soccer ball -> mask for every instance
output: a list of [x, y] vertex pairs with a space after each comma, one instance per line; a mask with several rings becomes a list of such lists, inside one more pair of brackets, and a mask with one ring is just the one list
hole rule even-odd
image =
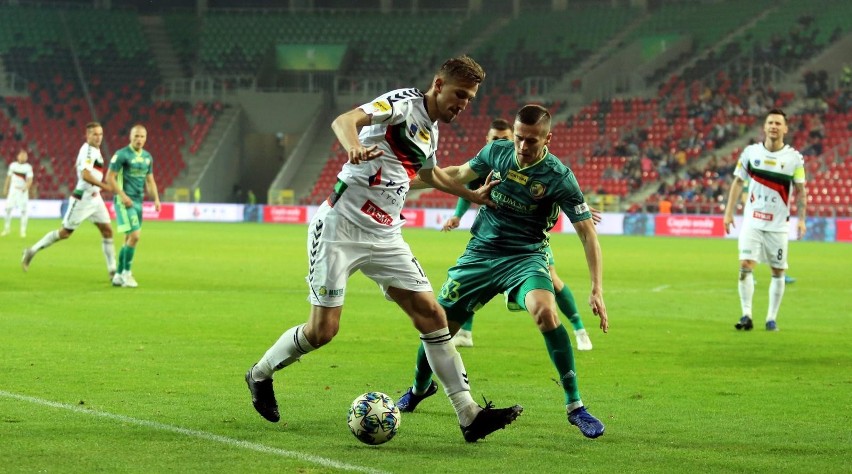
[[373, 445], [383, 444], [391, 439], [397, 434], [401, 420], [400, 412], [393, 399], [381, 392], [369, 392], [356, 397], [348, 411], [348, 424], [351, 432], [357, 439], [366, 444]]

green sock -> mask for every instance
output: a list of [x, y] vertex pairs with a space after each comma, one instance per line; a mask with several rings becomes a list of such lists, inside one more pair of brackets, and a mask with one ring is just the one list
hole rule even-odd
[[472, 331], [473, 317], [471, 316], [465, 323], [461, 325], [460, 329], [466, 330], [468, 331]]
[[575, 331], [584, 329], [584, 326], [579, 314], [574, 297], [570, 289], [567, 285], [564, 285], [561, 291], [555, 294], [556, 301], [562, 313], [566, 315]]
[[560, 377], [560, 381], [565, 393], [566, 405], [580, 401], [580, 396], [577, 381], [574, 358], [567, 329], [561, 324], [553, 330], [542, 333], [545, 340], [547, 350], [554, 365]]
[[124, 251], [125, 256], [125, 260], [124, 269], [129, 272], [131, 268], [132, 263], [135, 252], [135, 247], [127, 246], [125, 252]]
[[426, 392], [432, 381], [433, 372], [426, 356], [424, 347], [422, 341], [418, 349], [417, 359], [415, 371], [415, 377], [413, 385], [414, 391], [421, 394]]
[[123, 272], [125, 268], [125, 252], [126, 246], [122, 246], [120, 250], [118, 258], [117, 268], [116, 270], [119, 274]]

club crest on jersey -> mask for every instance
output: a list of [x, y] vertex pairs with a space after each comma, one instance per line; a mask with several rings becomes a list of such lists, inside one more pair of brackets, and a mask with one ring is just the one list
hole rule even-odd
[[417, 134], [418, 130], [418, 128], [417, 124], [411, 123], [407, 131], [410, 138], [414, 138], [415, 134]]
[[509, 170], [507, 174], [507, 179], [518, 183], [522, 185], [526, 185], [529, 178], [526, 176], [513, 170]]
[[381, 100], [377, 101], [376, 101], [372, 104], [375, 109], [381, 112], [387, 112], [392, 109], [390, 105], [387, 101]]
[[375, 174], [368, 176], [368, 185], [371, 187], [380, 185], [382, 180], [381, 173], [382, 169], [380, 167], [376, 172]]
[[431, 138], [431, 136], [429, 132], [424, 128], [420, 128], [420, 129], [417, 134], [418, 138], [423, 142], [425, 143], [429, 143]]
[[544, 195], [546, 190], [546, 186], [542, 183], [537, 181], [534, 181], [530, 184], [529, 189], [531, 196], [535, 199], [541, 199]]
[[760, 166], [761, 162], [761, 160], [760, 159], [756, 159], [754, 162], [754, 166]]

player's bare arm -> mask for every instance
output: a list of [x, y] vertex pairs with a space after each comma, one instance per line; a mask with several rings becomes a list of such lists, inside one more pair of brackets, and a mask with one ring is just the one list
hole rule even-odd
[[475, 190], [470, 190], [464, 185], [477, 177], [476, 173], [471, 169], [469, 165], [465, 164], [458, 167], [453, 172], [455, 179], [442, 169], [438, 167], [427, 169], [421, 169], [419, 173], [420, 179], [435, 188], [448, 193], [458, 196], [471, 202], [496, 208], [496, 204], [490, 199], [490, 190], [500, 182], [498, 181], [488, 181], [481, 187]]
[[366, 147], [361, 143], [358, 136], [358, 132], [360, 128], [371, 124], [371, 117], [361, 109], [357, 108], [339, 115], [332, 123], [331, 127], [339, 141], [345, 150], [347, 150], [349, 162], [353, 164], [358, 164], [363, 161], [368, 161], [373, 159], [382, 155], [383, 151], [377, 149], [377, 145]]
[[146, 178], [146, 186], [150, 196], [154, 199], [155, 210], [159, 212], [161, 208], [161, 203], [159, 197], [157, 184], [156, 183], [153, 174], [148, 174]]
[[106, 191], [113, 191], [116, 187], [110, 183], [97, 180], [91, 173], [88, 169], [84, 169], [81, 174], [82, 179], [88, 183], [101, 188]]
[[10, 176], [7, 176], [5, 180], [3, 196], [9, 197], [8, 196], [10, 188], [11, 178]]
[[726, 234], [730, 234], [731, 228], [735, 227], [734, 220], [734, 214], [743, 189], [744, 183], [742, 179], [738, 177], [735, 177], [731, 185], [723, 219]]
[[[461, 184], [466, 184], [475, 179], [477, 176], [466, 162], [465, 164], [460, 166], [458, 165], [451, 166], [441, 169], [449, 178]], [[433, 185], [431, 181], [425, 181], [419, 174], [410, 181], [410, 189], [422, 189], [433, 188], [440, 189]], [[461, 169], [463, 166], [467, 168], [466, 170]], [[422, 173], [425, 170], [421, 170]]]
[[111, 188], [112, 192], [118, 196], [122, 203], [126, 207], [133, 207], [133, 202], [120, 186], [118, 186], [116, 179], [116, 171], [109, 170], [106, 177], [106, 181]]
[[605, 333], [608, 332], [608, 316], [603, 297], [603, 288], [602, 277], [603, 271], [602, 254], [596, 232], [594, 223], [592, 219], [587, 219], [573, 224], [579, 238], [583, 245], [589, 271], [592, 287], [589, 299], [589, 304], [592, 312], [600, 318], [600, 327]]
[[798, 223], [797, 224], [797, 238], [800, 239], [804, 238], [807, 228], [806, 218], [807, 214], [806, 210], [807, 208], [807, 190], [804, 183], [794, 183], [796, 191], [796, 199]]

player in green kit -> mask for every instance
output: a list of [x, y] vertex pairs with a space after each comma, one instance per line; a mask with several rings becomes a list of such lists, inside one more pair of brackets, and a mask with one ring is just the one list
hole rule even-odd
[[[586, 410], [580, 397], [573, 353], [568, 333], [560, 320], [546, 250], [549, 244], [549, 232], [562, 212], [567, 215], [583, 245], [591, 280], [590, 308], [600, 319], [600, 329], [608, 332], [608, 318], [603, 298], [602, 257], [591, 213], [572, 171], [546, 149], [551, 137], [551, 116], [545, 108], [537, 105], [526, 105], [518, 112], [514, 125], [514, 141], [500, 140], [489, 143], [472, 159], [464, 165], [445, 168], [446, 172], [459, 182], [467, 183], [479, 177], [489, 176], [501, 182], [491, 190], [491, 198], [497, 205], [497, 209], [481, 208], [471, 230], [472, 236], [464, 253], [448, 271], [448, 278], [441, 289], [438, 301], [446, 312], [451, 333], [455, 333], [482, 306], [498, 294], [505, 293], [509, 310], [527, 310], [543, 335], [547, 352], [558, 373], [564, 391], [568, 421], [589, 438], [596, 438], [604, 434], [604, 425]], [[438, 390], [431, 378], [432, 372], [421, 346], [418, 356], [414, 383], [397, 403], [401, 411], [410, 412], [424, 399]], [[426, 187], [415, 181], [412, 187]]]
[[116, 152], [111, 159], [106, 181], [116, 190], [114, 204], [116, 215], [117, 231], [125, 233], [124, 244], [120, 251], [117, 271], [113, 279], [113, 285], [134, 288], [138, 285], [131, 272], [132, 263], [140, 236], [142, 223], [142, 209], [146, 185], [149, 193], [153, 197], [155, 209], [159, 212], [161, 205], [153, 172], [153, 156], [143, 148], [147, 139], [147, 130], [142, 124], [132, 126], [130, 134], [130, 144]]

